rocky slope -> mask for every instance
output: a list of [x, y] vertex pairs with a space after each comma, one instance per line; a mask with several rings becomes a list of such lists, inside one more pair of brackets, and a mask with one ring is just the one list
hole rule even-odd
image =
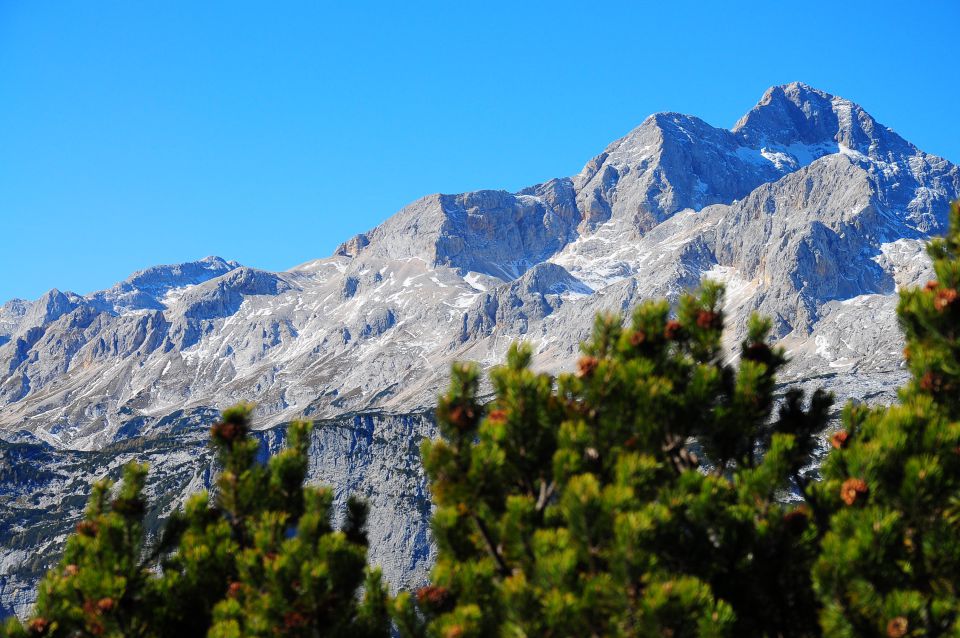
[[[28, 436], [0, 443], [0, 534], [4, 546], [0, 553], [0, 619], [15, 613], [24, 617], [35, 598], [36, 581], [55, 563], [60, 547], [82, 516], [90, 482], [106, 476], [118, 479], [124, 464], [135, 459], [149, 463], [147, 493], [151, 508], [147, 521], [148, 529], [156, 533], [162, 520], [190, 494], [211, 487], [215, 469], [205, 426], [216, 417], [216, 411], [202, 409], [172, 414], [148, 436], [125, 439], [95, 451], [57, 450]], [[426, 482], [419, 460], [419, 445], [423, 438], [437, 434], [430, 417], [422, 414], [399, 416], [370, 413], [317, 422], [310, 450], [309, 482], [335, 486], [335, 506], [339, 516], [344, 515], [348, 495], [362, 495], [370, 505], [369, 539], [371, 543], [370, 560], [381, 566], [387, 579], [396, 587], [418, 587], [434, 555], [429, 539], [430, 505]], [[263, 458], [285, 445], [286, 427], [278, 426], [259, 433]]]
[[[569, 366], [597, 311], [626, 312], [646, 297], [675, 297], [707, 276], [727, 283], [730, 339], [734, 344], [749, 313], [757, 310], [774, 318], [776, 335], [791, 352], [788, 383], [828, 385], [842, 398], [888, 401], [904, 377], [893, 310], [897, 288], [929, 277], [922, 239], [943, 229], [948, 202], [960, 194], [960, 169], [921, 151], [848, 100], [796, 83], [772, 88], [730, 131], [678, 113], [657, 113], [587, 163], [581, 172], [511, 193], [499, 191], [427, 196], [409, 205], [381, 225], [342, 244], [333, 255], [275, 274], [215, 258], [146, 270], [105, 291], [83, 296], [53, 290], [35, 301], [14, 300], [0, 307], [0, 436], [9, 441], [0, 465], [7, 496], [38, 503], [22, 532], [0, 526], [6, 570], [17, 552], [55, 546], [42, 514], [78, 492], [89, 477], [130, 457], [116, 450], [183, 448], [183, 460], [157, 463], [184, 486], [202, 454], [197, 421], [171, 434], [170, 423], [185, 414], [203, 415], [242, 399], [257, 401], [259, 422], [270, 428], [300, 416], [324, 420], [373, 411], [394, 415], [421, 413], [431, 407], [452, 359], [470, 359], [492, 365], [518, 337], [534, 344], [537, 366], [553, 371]], [[415, 550], [394, 541], [408, 532], [405, 517], [378, 519], [378, 554], [398, 563], [429, 552], [424, 526]], [[383, 467], [369, 470], [370, 494], [411, 489], [386, 468], [417, 467], [408, 444], [383, 448]], [[345, 472], [364, 461], [336, 447], [343, 456], [323, 456], [316, 476], [329, 464]], [[71, 481], [41, 478], [49, 468], [84, 468], [62, 471]], [[26, 445], [44, 456], [34, 463], [17, 451]], [[338, 490], [353, 485], [334, 473]], [[6, 584], [0, 602], [11, 605]]]

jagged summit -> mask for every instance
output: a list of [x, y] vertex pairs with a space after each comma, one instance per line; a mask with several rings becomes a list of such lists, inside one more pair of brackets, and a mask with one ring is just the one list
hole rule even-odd
[[200, 260], [176, 264], [159, 265], [136, 271], [124, 280], [107, 289], [96, 291], [84, 296], [52, 289], [34, 301], [12, 300], [0, 307], [0, 343], [10, 340], [14, 335], [49, 323], [81, 307], [116, 315], [139, 310], [163, 310], [189, 288], [240, 268], [240, 263], [215, 256], [209, 256]]
[[[432, 195], [419, 199], [376, 228], [339, 246], [335, 254], [353, 257], [363, 255], [389, 259], [417, 257], [433, 265], [444, 265], [503, 278], [516, 278], [534, 264], [560, 252], [578, 239], [590, 236], [606, 223], [615, 223], [626, 234], [636, 239], [682, 210], [698, 211], [715, 204], [733, 204], [761, 185], [775, 181], [828, 155], [843, 154], [886, 179], [880, 203], [886, 208], [906, 211], [918, 233], [935, 231], [943, 220], [930, 201], [919, 202], [938, 190], [940, 173], [951, 170], [941, 159], [926, 155], [888, 128], [882, 126], [857, 104], [799, 82], [769, 88], [757, 104], [731, 130], [715, 127], [697, 117], [673, 112], [655, 113], [588, 162], [580, 173], [570, 178], [560, 178], [513, 193], [492, 190], [456, 195]], [[922, 181], [932, 176], [932, 190]], [[897, 186], [909, 182], [910, 189]]]
[[128, 310], [143, 309], [162, 310], [184, 290], [225, 274], [241, 267], [237, 261], [229, 261], [217, 256], [209, 256], [198, 261], [175, 264], [160, 265], [138, 271], [108, 290], [98, 291], [87, 296], [88, 300], [102, 308], [117, 313]]
[[133, 418], [150, 418], [182, 405], [220, 406], [242, 398], [258, 400], [264, 424], [294, 418], [304, 411], [325, 417], [370, 407], [402, 411], [429, 405], [452, 357], [494, 361], [514, 337], [537, 340], [545, 366], [565, 360], [600, 309], [626, 310], [644, 296], [675, 296], [707, 276], [722, 278], [736, 291], [735, 318], [757, 309], [775, 318], [777, 335], [807, 350], [811, 334], [837, 317], [832, 305], [865, 295], [887, 295], [918, 273], [919, 239], [941, 228], [948, 201], [960, 192], [960, 176], [955, 165], [924, 153], [878, 123], [856, 104], [798, 82], [771, 88], [731, 130], [715, 127], [695, 116], [657, 112], [595, 157], [575, 176], [557, 178], [513, 193], [495, 190], [430, 195], [413, 202], [375, 228], [343, 243], [334, 254], [283, 273], [264, 273], [218, 257], [142, 270], [111, 288], [83, 297], [54, 291], [34, 302], [9, 302], [0, 309], [0, 428], [32, 430], [54, 446], [96, 447], [112, 439]]
[[841, 147], [875, 159], [888, 158], [892, 155], [917, 154], [917, 149], [890, 129], [881, 125], [858, 104], [798, 82], [772, 87], [765, 92], [759, 103], [737, 122], [732, 131], [752, 147], [789, 148], [796, 145], [823, 146], [823, 151], [838, 152]]

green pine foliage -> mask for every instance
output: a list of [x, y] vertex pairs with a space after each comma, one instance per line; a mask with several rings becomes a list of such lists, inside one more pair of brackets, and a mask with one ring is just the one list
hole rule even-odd
[[825, 633], [831, 636], [935, 637], [960, 635], [960, 392], [960, 203], [952, 205], [949, 233], [929, 246], [937, 279], [923, 288], [902, 291], [897, 313], [907, 341], [905, 353], [913, 379], [901, 389], [899, 405], [879, 408], [848, 406], [844, 414], [843, 427], [831, 440], [835, 448], [823, 468], [825, 480], [818, 488], [823, 507], [829, 514], [829, 527], [813, 574], [823, 603], [822, 621]]
[[251, 406], [243, 405], [226, 410], [210, 433], [223, 469], [219, 476], [214, 506], [205, 492], [190, 497], [183, 511], [170, 519], [161, 539], [150, 548], [145, 542], [143, 525], [146, 503], [143, 495], [146, 465], [129, 464], [117, 493], [108, 481], [95, 484], [86, 515], [68, 541], [62, 561], [42, 581], [33, 618], [24, 626], [11, 619], [0, 636], [82, 637], [87, 636], [164, 637], [315, 636], [368, 638], [389, 636], [388, 600], [378, 572], [366, 570], [365, 505], [351, 500], [345, 525], [338, 531], [331, 526], [332, 493], [327, 489], [304, 487], [311, 425], [300, 421], [289, 426], [289, 446], [264, 464], [257, 463], [258, 441], [249, 435]]
[[455, 364], [450, 389], [439, 401], [437, 417], [443, 438], [423, 444], [423, 458], [436, 508], [433, 524], [439, 554], [431, 585], [412, 595], [400, 594], [393, 607], [402, 635], [451, 638], [483, 636], [818, 636], [818, 606], [809, 573], [817, 552], [817, 530], [808, 506], [782, 505], [788, 492], [804, 498], [811, 490], [802, 470], [827, 419], [830, 397], [817, 392], [806, 409], [799, 393], [791, 392], [773, 417], [775, 374], [785, 361], [782, 351], [767, 346], [768, 322], [753, 318], [736, 367], [724, 363], [721, 350], [723, 289], [708, 282], [697, 295], [684, 297], [673, 320], [666, 302], [647, 302], [638, 308], [628, 329], [615, 317], [599, 318], [575, 373], [553, 377], [530, 370], [531, 350], [521, 346], [512, 347], [506, 364], [491, 373], [496, 398], [486, 407], [477, 400], [479, 374], [475, 365]]

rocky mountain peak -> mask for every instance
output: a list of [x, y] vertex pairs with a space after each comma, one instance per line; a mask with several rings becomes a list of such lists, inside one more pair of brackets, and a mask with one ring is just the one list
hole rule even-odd
[[351, 257], [355, 257], [359, 254], [361, 250], [369, 244], [369, 239], [365, 234], [361, 233], [342, 243], [334, 250], [334, 255]]
[[338, 247], [334, 255], [376, 260], [419, 259], [429, 264], [447, 266], [463, 272], [475, 272], [505, 280], [515, 279], [532, 266], [555, 253], [574, 237], [579, 218], [570, 181], [558, 179], [514, 193], [496, 190], [484, 190], [458, 194], [435, 194], [417, 200], [371, 231], [359, 235]]
[[[494, 362], [513, 338], [539, 339], [543, 351], [559, 358], [573, 352], [599, 310], [625, 311], [650, 295], [674, 298], [709, 275], [727, 281], [737, 301], [730, 315], [739, 322], [755, 309], [775, 318], [777, 337], [805, 339], [829, 313], [829, 305], [864, 295], [886, 295], [919, 270], [914, 243], [940, 227], [947, 202], [960, 193], [960, 173], [950, 162], [926, 155], [880, 125], [855, 104], [798, 82], [772, 88], [732, 130], [715, 127], [698, 117], [670, 112], [655, 113], [590, 161], [578, 175], [553, 179], [515, 192], [496, 190], [428, 195], [409, 204], [375, 228], [343, 243], [330, 258], [317, 260], [286, 273], [266, 273], [217, 257], [141, 270], [110, 289], [82, 297], [54, 291], [35, 301], [0, 306], [0, 371], [0, 426], [40, 432], [53, 445], [94, 447], [111, 438], [133, 410], [144, 416], [186, 403], [217, 407], [241, 398], [256, 399], [269, 423], [295, 417], [309, 405], [310, 413], [334, 416], [347, 409], [427, 407], [451, 357]], [[82, 408], [83, 395], [96, 392], [103, 405]], [[61, 435], [49, 428], [53, 414], [68, 426]]]
[[[518, 338], [531, 343], [537, 368], [554, 372], [570, 367], [598, 312], [627, 313], [645, 298], [675, 299], [707, 278], [725, 283], [728, 345], [735, 347], [752, 311], [768, 316], [791, 359], [781, 379], [787, 384], [825, 386], [843, 399], [890, 400], [905, 377], [895, 314], [896, 290], [930, 278], [923, 243], [942, 228], [948, 202], [960, 195], [960, 171], [948, 161], [925, 154], [879, 124], [856, 104], [799, 83], [773, 87], [731, 131], [679, 113], [656, 113], [594, 157], [576, 177], [554, 179], [513, 193], [501, 190], [425, 196], [337, 249], [336, 254], [281, 274], [258, 271], [217, 257], [140, 271], [112, 288], [83, 297], [54, 290], [37, 300], [0, 305], [0, 467], [12, 446], [29, 446], [58, 467], [47, 481], [19, 478], [38, 462], [18, 460], [0, 490], [13, 506], [0, 509], [0, 529], [16, 530], [0, 548], [0, 609], [23, 608], [31, 601], [37, 576], [22, 556], [51, 556], [79, 515], [79, 449], [98, 461], [96, 475], [120, 466], [120, 454], [150, 459], [171, 510], [183, 494], [202, 486], [210, 474], [193, 473], [218, 409], [244, 399], [258, 403], [257, 423], [269, 426], [300, 418], [340, 417], [336, 427], [317, 428], [314, 449], [321, 453], [312, 478], [333, 483], [341, 497], [360, 488], [371, 501], [371, 550], [392, 583], [416, 582], [430, 560], [429, 503], [417, 452], [419, 437], [434, 434], [427, 422], [398, 415], [424, 412], [434, 405], [454, 359], [495, 365]], [[49, 509], [61, 497], [69, 509]]]
[[82, 297], [71, 292], [63, 292], [55, 288], [50, 290], [29, 306], [24, 315], [18, 327], [21, 330], [44, 325], [54, 321], [73, 310], [83, 303]]
[[137, 271], [121, 282], [108, 289], [91, 293], [86, 299], [101, 310], [115, 314], [119, 314], [132, 310], [162, 310], [185, 290], [240, 268], [240, 264], [235, 261], [229, 261], [217, 256], [209, 256], [200, 260], [176, 264], [160, 265]]
[[[380, 259], [421, 259], [432, 265], [442, 265], [510, 281], [520, 276], [533, 265], [558, 253], [577, 238], [595, 233], [603, 224], [614, 223], [631, 236], [640, 237], [681, 210], [698, 211], [715, 204], [730, 204], [745, 197], [760, 185], [773, 182], [825, 156], [842, 153], [888, 174], [894, 181], [915, 170], [911, 160], [921, 152], [877, 122], [857, 104], [802, 83], [796, 82], [767, 89], [759, 103], [730, 130], [713, 126], [698, 117], [674, 112], [655, 113], [587, 163], [578, 175], [523, 189], [516, 193], [488, 190], [452, 195], [430, 195], [410, 204], [378, 227], [342, 244], [334, 254], [341, 256]], [[917, 222], [927, 230], [936, 227], [936, 219]]]
[[881, 125], [858, 104], [799, 82], [769, 88], [755, 107], [740, 119], [731, 131], [752, 148], [795, 148], [799, 152], [816, 157], [846, 149], [874, 158], [883, 158], [892, 154], [915, 154], [917, 149], [891, 130]]

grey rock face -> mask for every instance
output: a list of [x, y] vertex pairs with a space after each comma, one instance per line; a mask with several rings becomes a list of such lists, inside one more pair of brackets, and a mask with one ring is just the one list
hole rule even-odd
[[[931, 277], [922, 240], [943, 229], [948, 202], [960, 194], [960, 169], [944, 159], [925, 154], [851, 102], [798, 83], [773, 88], [729, 131], [679, 113], [655, 114], [589, 162], [580, 173], [513, 192], [493, 191], [423, 197], [377, 227], [342, 244], [333, 255], [280, 273], [265, 273], [217, 258], [143, 271], [110, 289], [82, 297], [54, 290], [35, 302], [11, 301], [0, 308], [0, 432], [9, 441], [30, 441], [44, 450], [41, 465], [75, 467], [71, 481], [43, 483], [51, 493], [80, 494], [89, 474], [69, 459], [96, 458], [131, 441], [169, 441], [171, 423], [186, 415], [209, 415], [239, 400], [257, 401], [257, 420], [269, 429], [296, 418], [333, 419], [360, 413], [415, 414], [432, 408], [453, 359], [472, 359], [487, 367], [499, 361], [516, 338], [531, 342], [539, 368], [556, 372], [569, 367], [597, 312], [628, 312], [645, 298], [675, 298], [707, 277], [725, 282], [731, 353], [752, 311], [768, 314], [792, 359], [783, 381], [804, 386], [823, 385], [844, 399], [889, 401], [904, 378], [901, 337], [893, 314], [896, 290]], [[337, 486], [368, 485], [402, 500], [419, 474], [414, 448], [397, 443], [379, 447], [378, 426], [394, 441], [421, 436], [427, 427], [382, 416], [369, 439], [361, 418], [318, 450], [316, 477], [328, 470]], [[394, 565], [395, 583], [408, 582], [430, 556], [424, 512], [413, 508], [386, 510], [374, 523], [374, 553]], [[38, 530], [16, 540], [0, 527], [3, 556], [57, 546], [42, 524], [41, 507], [31, 520]], [[9, 482], [11, 498], [30, 498], [33, 483]], [[182, 476], [169, 464], [169, 480], [191, 481], [186, 458]], [[10, 463], [12, 477], [24, 471], [20, 460]], [[411, 515], [421, 522], [406, 530]], [[13, 600], [4, 588], [0, 601]]]
[[[905, 275], [886, 247], [942, 229], [947, 202], [960, 191], [960, 173], [950, 162], [924, 154], [852, 103], [798, 83], [774, 88], [731, 130], [717, 129], [694, 117], [671, 113], [653, 115], [588, 163], [578, 176], [553, 180], [512, 194], [500, 191], [428, 196], [408, 206], [378, 227], [343, 244], [333, 257], [305, 264], [286, 273], [265, 273], [216, 258], [144, 271], [109, 290], [82, 297], [53, 290], [36, 302], [10, 302], [0, 316], [8, 340], [0, 346], [0, 428], [30, 431], [56, 447], [94, 449], [109, 442], [130, 418], [160, 416], [182, 407], [221, 407], [239, 399], [255, 399], [265, 424], [283, 423], [304, 413], [320, 418], [368, 408], [405, 412], [428, 407], [443, 384], [446, 364], [457, 356], [495, 362], [515, 337], [533, 339], [544, 352], [568, 353], [611, 297], [632, 290], [616, 307], [628, 307], [649, 296], [676, 296], [709, 275], [729, 282], [734, 336], [754, 309], [774, 317], [778, 337], [806, 338], [814, 331], [825, 304], [865, 295], [891, 295]], [[557, 370], [565, 359], [542, 355], [544, 366]]]
[[165, 307], [163, 301], [167, 294], [173, 291], [202, 283], [239, 267], [237, 262], [224, 260], [218, 257], [208, 257], [200, 261], [181, 264], [156, 266], [135, 273], [124, 281], [107, 290], [97, 292], [89, 296], [89, 301], [99, 308], [118, 314], [128, 311], [146, 309], [162, 311]]
[[595, 229], [598, 225], [613, 219], [623, 219], [637, 232], [645, 232], [676, 212], [687, 208], [698, 210], [710, 204], [729, 202], [748, 193], [761, 184], [776, 179], [788, 170], [770, 162], [757, 162], [733, 133], [709, 125], [697, 118], [675, 113], [663, 113], [651, 116], [639, 127], [623, 138], [613, 143], [599, 156], [593, 159], [575, 179], [577, 202], [583, 216], [583, 230]]
[[0, 346], [10, 340], [11, 336], [19, 327], [32, 304], [24, 300], [18, 299], [14, 299], [0, 306]]
[[496, 329], [504, 330], [511, 334], [526, 335], [530, 325], [541, 320], [564, 304], [564, 297], [588, 295], [594, 291], [575, 278], [561, 266], [546, 261], [533, 267], [517, 279], [504, 286], [499, 286], [481, 296], [463, 316], [463, 328], [460, 338], [461, 342], [473, 341], [479, 337], [492, 335]]
[[[118, 480], [124, 464], [135, 459], [149, 463], [147, 494], [153, 508], [147, 516], [148, 533], [155, 536], [162, 521], [190, 495], [211, 486], [216, 473], [208, 443], [208, 422], [216, 416], [216, 411], [177, 412], [145, 429], [151, 432], [145, 437], [132, 428], [123, 439], [92, 452], [56, 450], [30, 436], [0, 443], [0, 496], [6, 503], [0, 510], [0, 534], [5, 548], [0, 553], [0, 618], [15, 614], [25, 617], [34, 601], [36, 583], [55, 562], [64, 542], [82, 516], [91, 482], [107, 476]], [[434, 424], [426, 414], [396, 416], [368, 413], [317, 423], [311, 440], [308, 482], [333, 487], [336, 516], [342, 521], [349, 495], [361, 495], [370, 503], [369, 534], [371, 563], [381, 567], [387, 580], [397, 589], [421, 586], [434, 556], [429, 539], [430, 503], [418, 451], [421, 439], [435, 436]], [[286, 440], [285, 427], [277, 427], [259, 433], [263, 456], [281, 450]]]
[[465, 273], [472, 271], [507, 280], [512, 279], [556, 252], [572, 238], [578, 219], [570, 180], [555, 180], [514, 194], [501, 191], [481, 191], [457, 195], [431, 195], [408, 206], [374, 230], [338, 248], [337, 255], [372, 257], [390, 260], [420, 258], [435, 266], [448, 266]]

